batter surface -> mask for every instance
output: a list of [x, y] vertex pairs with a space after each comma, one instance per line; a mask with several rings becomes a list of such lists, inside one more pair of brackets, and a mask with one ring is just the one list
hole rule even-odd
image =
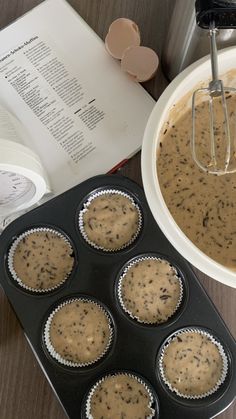
[[164, 354], [163, 363], [164, 375], [169, 383], [182, 394], [187, 395], [202, 395], [214, 388], [214, 387], [222, 375], [222, 369], [223, 365], [221, 356], [218, 347], [205, 335], [195, 332], [187, 332], [181, 334], [173, 339], [173, 340], [166, 349]]
[[[166, 123], [161, 135], [157, 163], [157, 170], [161, 191], [167, 206], [176, 222], [188, 238], [202, 251], [221, 264], [231, 269], [236, 270], [236, 173], [219, 176], [212, 175], [204, 172], [193, 161], [190, 148], [191, 124], [191, 110], [187, 110], [180, 118], [176, 112], [176, 123]], [[210, 163], [209, 152], [209, 114], [207, 105], [204, 103], [198, 106], [196, 114], [196, 132], [197, 152], [200, 159], [206, 164]], [[214, 118], [217, 123], [214, 129], [217, 157], [219, 164], [223, 164], [225, 153], [225, 133], [222, 115], [222, 104], [215, 100], [214, 109]], [[228, 94], [226, 98], [230, 120], [230, 126], [233, 139], [235, 135], [235, 119], [236, 97]]]
[[121, 293], [122, 298], [125, 308], [136, 318], [140, 321], [150, 323], [161, 323], [167, 320], [175, 311], [180, 298], [180, 281], [177, 276], [177, 272], [167, 261], [159, 259], [144, 259], [136, 263], [131, 267], [130, 267], [122, 280]]
[[136, 419], [144, 419], [153, 414], [153, 410], [149, 406], [151, 401], [147, 389], [136, 379], [125, 374], [118, 374], [120, 375], [106, 377], [103, 382], [98, 385], [91, 399], [91, 407], [90, 412], [93, 419]]
[[13, 259], [13, 267], [15, 272], [21, 281], [30, 288], [40, 290], [46, 290], [54, 287], [61, 283], [68, 275], [71, 271], [74, 263], [73, 251], [69, 244], [60, 236], [53, 232], [47, 231], [39, 231], [30, 234], [22, 238], [22, 239], [16, 247]]
[[62, 307], [54, 314], [50, 328], [50, 340], [52, 345], [55, 350], [63, 359], [77, 363], [89, 363], [94, 362], [101, 356], [108, 346], [110, 335], [109, 321], [102, 309], [94, 303], [77, 299], [67, 304]]
[[91, 242], [102, 248], [112, 250], [119, 249], [133, 240], [137, 233], [139, 222], [139, 213], [133, 202], [128, 197], [114, 193], [107, 193], [97, 197], [92, 200], [83, 216], [84, 231]]

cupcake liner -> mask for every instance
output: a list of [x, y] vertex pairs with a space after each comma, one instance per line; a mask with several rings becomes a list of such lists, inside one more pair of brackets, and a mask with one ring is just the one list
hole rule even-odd
[[71, 274], [73, 268], [66, 274], [65, 278], [53, 287], [48, 288], [44, 289], [39, 289], [33, 288], [25, 284], [17, 274], [14, 269], [14, 257], [15, 251], [19, 243], [27, 236], [33, 234], [31, 233], [43, 232], [47, 232], [52, 233], [62, 238], [71, 250], [73, 253], [73, 249], [69, 241], [63, 234], [58, 231], [51, 228], [47, 228], [41, 227], [39, 228], [33, 228], [21, 234], [13, 243], [8, 253], [8, 261], [7, 259], [8, 268], [13, 278], [20, 286], [28, 291], [29, 291], [40, 294], [49, 292], [54, 290], [58, 288], [63, 284], [64, 284], [67, 279]]
[[[80, 297], [78, 298], [72, 298], [67, 300], [60, 304], [57, 308], [53, 310], [46, 322], [45, 327], [44, 325], [43, 339], [47, 349], [52, 358], [56, 360], [61, 364], [68, 367], [85, 367], [91, 365], [95, 363], [104, 357], [111, 345], [113, 338], [113, 334], [114, 334], [111, 320], [110, 316], [107, 311], [103, 307], [103, 306], [91, 299], [87, 298]], [[54, 316], [60, 309], [66, 305], [76, 301], [85, 301], [93, 304], [97, 306], [103, 312], [106, 317], [108, 321], [108, 325], [110, 334], [108, 342], [106, 347], [100, 355], [100, 356], [93, 360], [93, 361], [82, 363], [75, 362], [64, 359], [54, 348], [51, 342], [50, 337], [50, 327]]]
[[[143, 324], [161, 325], [162, 324], [169, 320], [176, 312], [180, 306], [182, 302], [183, 298], [183, 282], [177, 270], [169, 261], [165, 259], [160, 257], [150, 256], [142, 256], [137, 258], [131, 262], [127, 265], [119, 279], [117, 289], [118, 299], [123, 310], [133, 319]], [[135, 315], [126, 307], [122, 297], [122, 283], [129, 269], [141, 261], [145, 261], [143, 260], [151, 260], [166, 261], [174, 271], [174, 277], [178, 279], [180, 287], [180, 292], [179, 299], [173, 312], [165, 321], [159, 323], [157, 322], [149, 321], [145, 321], [141, 319], [136, 315]]]
[[[105, 189], [92, 194], [84, 204], [82, 210], [80, 210], [78, 219], [79, 229], [83, 238], [89, 245], [96, 249], [112, 253], [126, 248], [134, 242], [138, 236], [140, 232], [143, 222], [142, 214], [138, 204], [134, 200], [129, 194], [124, 192], [117, 189]], [[111, 194], [124, 196], [124, 197], [128, 198], [138, 212], [138, 224], [136, 233], [134, 235], [128, 242], [117, 248], [113, 249], [106, 248], [98, 245], [90, 240], [85, 231], [84, 226], [83, 217], [85, 213], [88, 210], [89, 206], [94, 199], [107, 194]]]
[[[171, 391], [175, 393], [179, 396], [183, 398], [191, 400], [200, 399], [207, 397], [211, 395], [216, 392], [224, 381], [227, 375], [228, 369], [228, 360], [225, 352], [221, 343], [217, 340], [209, 333], [205, 330], [197, 327], [191, 328], [186, 328], [176, 332], [171, 337], [167, 339], [161, 351], [160, 357], [158, 362], [160, 374], [163, 381]], [[163, 361], [164, 355], [166, 349], [173, 340], [177, 339], [177, 337], [186, 333], [197, 333], [208, 337], [212, 343], [216, 345], [218, 349], [222, 359], [222, 371], [221, 376], [213, 388], [207, 392], [197, 395], [191, 395], [183, 394], [169, 382], [165, 376], [163, 365]]]
[[91, 403], [92, 397], [99, 385], [109, 377], [113, 377], [121, 375], [125, 375], [129, 377], [133, 378], [143, 385], [147, 392], [150, 398], [150, 401], [148, 405], [151, 411], [151, 412], [150, 416], [149, 414], [146, 419], [152, 419], [155, 415], [159, 413], [158, 406], [156, 406], [156, 410], [152, 407], [154, 403], [154, 398], [152, 390], [149, 387], [140, 377], [132, 373], [124, 372], [120, 371], [122, 372], [111, 373], [106, 375], [96, 382], [89, 392], [86, 402], [85, 409], [86, 419], [94, 419], [91, 413]]

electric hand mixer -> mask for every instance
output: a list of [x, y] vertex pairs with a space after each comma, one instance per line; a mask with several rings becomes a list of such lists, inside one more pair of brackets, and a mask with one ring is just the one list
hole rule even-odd
[[[193, 159], [200, 168], [205, 172], [212, 174], [221, 175], [236, 172], [236, 126], [233, 131], [231, 125], [231, 121], [228, 110], [227, 99], [236, 94], [236, 89], [232, 87], [225, 87], [222, 80], [219, 80], [218, 74], [218, 70], [216, 38], [217, 31], [220, 29], [229, 29], [236, 28], [236, 0], [197, 0], [195, 4], [197, 24], [201, 27], [209, 30], [212, 79], [209, 83], [208, 87], [199, 89], [194, 92], [192, 99], [192, 126], [191, 147]], [[198, 147], [196, 137], [196, 124], [202, 123], [198, 119], [198, 108], [200, 101], [204, 101], [206, 112], [209, 112], [209, 125], [207, 129], [209, 133], [209, 151], [205, 159], [199, 157]], [[219, 126], [219, 121], [216, 121], [215, 114], [215, 106], [221, 106], [220, 111], [220, 122], [221, 138], [216, 139], [217, 125]], [[233, 117], [236, 123], [236, 108]]]

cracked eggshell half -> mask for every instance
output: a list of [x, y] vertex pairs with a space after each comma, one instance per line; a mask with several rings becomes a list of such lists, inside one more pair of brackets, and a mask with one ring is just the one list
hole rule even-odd
[[159, 59], [155, 51], [147, 47], [139, 46], [134, 46], [129, 48], [125, 51], [121, 61], [121, 67], [123, 71], [127, 73], [132, 77], [134, 81], [139, 82], [144, 82], [152, 78], [155, 74], [158, 68], [159, 63]]
[[139, 29], [136, 23], [129, 19], [125, 18], [119, 18], [114, 21], [110, 26], [107, 35], [105, 39], [105, 45], [106, 49], [111, 56], [117, 59], [121, 59], [126, 49], [132, 46], [140, 46], [140, 34]]

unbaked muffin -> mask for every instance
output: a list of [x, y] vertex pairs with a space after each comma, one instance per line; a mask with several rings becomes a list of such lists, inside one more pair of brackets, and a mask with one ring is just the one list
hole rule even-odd
[[162, 323], [166, 321], [175, 313], [181, 302], [183, 286], [182, 281], [178, 275], [176, 270], [168, 261], [156, 257], [146, 256], [134, 260], [125, 270], [119, 281], [118, 288], [118, 293], [120, 302], [124, 310], [133, 318], [140, 322], [152, 324], [157, 323]]
[[32, 291], [41, 292], [52, 290], [58, 287], [67, 279], [71, 272], [74, 264], [73, 250], [68, 240], [60, 232], [47, 228], [30, 229], [17, 238], [9, 250], [8, 261], [9, 269], [13, 277], [22, 287]]
[[74, 298], [76, 299], [67, 300], [54, 310], [46, 323], [44, 334], [44, 338], [46, 346], [51, 356], [64, 365], [78, 367], [88, 365], [94, 363], [104, 355], [110, 346], [112, 338], [112, 330], [110, 317], [100, 305], [87, 299], [81, 298]]
[[141, 224], [141, 213], [139, 207], [129, 195], [120, 191], [114, 190], [104, 190], [95, 194], [85, 203], [84, 207], [79, 216], [79, 224], [81, 232], [86, 241], [93, 247], [107, 251], [113, 251], [121, 249], [127, 246], [133, 242], [139, 233]]
[[160, 368], [162, 377], [170, 389], [182, 397], [193, 398], [200, 398], [211, 394], [216, 391], [225, 378], [227, 371], [227, 359], [222, 346], [208, 333], [199, 329], [188, 329], [175, 334], [166, 345], [163, 351], [160, 361]]
[[151, 391], [143, 381], [139, 378], [137, 376], [125, 373], [119, 373], [114, 375], [109, 375], [100, 380], [92, 389], [87, 400], [86, 409], [87, 418], [92, 419], [90, 418], [96, 419], [107, 418], [144, 419], [151, 418], [155, 415], [155, 411], [152, 407], [153, 403], [153, 397]]

